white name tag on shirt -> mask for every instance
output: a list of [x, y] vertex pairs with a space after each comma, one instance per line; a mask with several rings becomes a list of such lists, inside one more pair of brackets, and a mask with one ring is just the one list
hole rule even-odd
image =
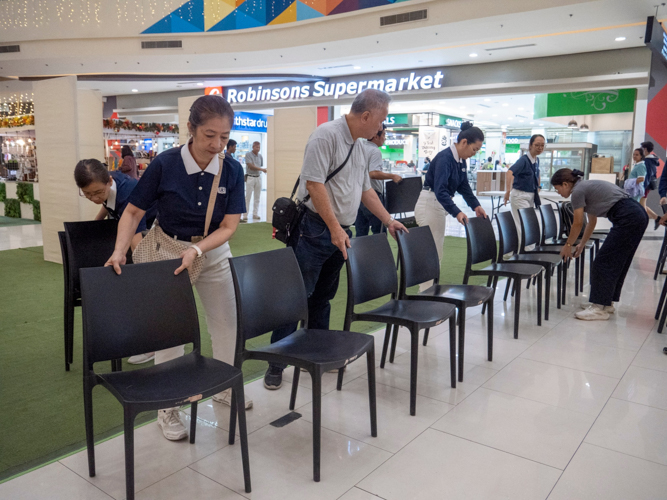
[[218, 187], [218, 194], [226, 194], [226, 187]]

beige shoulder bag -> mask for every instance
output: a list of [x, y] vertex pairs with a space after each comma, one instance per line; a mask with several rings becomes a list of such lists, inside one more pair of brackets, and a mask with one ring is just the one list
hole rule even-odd
[[[132, 258], [134, 263], [143, 263], [167, 260], [178, 259], [184, 251], [193, 245], [170, 237], [160, 228], [157, 219], [154, 225], [133, 251]], [[203, 237], [193, 237], [191, 242], [196, 243], [205, 238], [208, 234], [215, 204], [220, 180], [223, 167], [223, 163], [221, 159], [218, 173], [214, 178], [208, 203]], [[196, 257], [188, 271], [191, 283], [194, 285], [198, 278], [203, 268], [204, 262], [204, 255]]]

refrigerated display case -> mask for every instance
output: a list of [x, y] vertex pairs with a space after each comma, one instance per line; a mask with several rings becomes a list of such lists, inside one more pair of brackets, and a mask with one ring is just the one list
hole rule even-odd
[[[591, 160], [597, 152], [597, 145], [590, 143], [548, 143], [543, 152], [539, 157], [540, 163], [540, 175], [541, 189], [549, 191], [554, 190], [550, 183], [550, 179], [555, 172], [562, 168], [578, 169], [585, 173], [585, 178], [589, 177]], [[527, 154], [528, 149], [528, 143], [521, 144], [521, 155]]]

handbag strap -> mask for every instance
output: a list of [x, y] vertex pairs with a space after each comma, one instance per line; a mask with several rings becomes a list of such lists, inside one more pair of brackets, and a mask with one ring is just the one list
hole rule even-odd
[[205, 223], [204, 238], [208, 235], [209, 230], [212, 217], [217, 197], [217, 193], [222, 172], [223, 168], [223, 159], [219, 158], [220, 162], [219, 169], [218, 173], [214, 177], [209, 198], [206, 215]]
[[[353, 143], [343, 163], [335, 170], [326, 177], [325, 183], [328, 182], [342, 170], [347, 163], [349, 159], [357, 141], [353, 141]], [[292, 192], [289, 198], [293, 198], [298, 188], [300, 181], [300, 175], [296, 182]], [[307, 194], [301, 202], [302, 203], [306, 203], [310, 198], [310, 194]]]

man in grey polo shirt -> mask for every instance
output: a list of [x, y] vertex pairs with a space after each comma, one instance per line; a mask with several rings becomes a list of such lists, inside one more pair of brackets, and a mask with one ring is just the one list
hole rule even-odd
[[[359, 94], [353, 102], [350, 113], [336, 120], [321, 125], [310, 137], [305, 149], [298, 194], [298, 199], [304, 199], [308, 193], [312, 197], [306, 203], [307, 211], [301, 223], [298, 236], [292, 245], [302, 273], [308, 297], [308, 327], [314, 329], [329, 329], [330, 300], [334, 298], [338, 288], [340, 271], [347, 257], [351, 233], [349, 228], [355, 221], [360, 201], [383, 222], [392, 236], [406, 228], [390, 216], [371, 187], [363, 145], [359, 142], [378, 133], [388, 113], [389, 95], [379, 90], [369, 89]], [[264, 380], [265, 388], [273, 390], [281, 387], [284, 365], [270, 365]], [[271, 342], [277, 342], [296, 330], [297, 324], [273, 331]], [[326, 177], [344, 163], [349, 154], [349, 159], [337, 175], [327, 182]]]
[[[267, 173], [267, 169], [263, 167], [263, 158], [259, 151], [261, 146], [259, 142], [255, 140], [252, 150], [245, 155], [246, 171], [246, 209], [250, 212], [250, 200], [254, 195], [253, 206], [253, 219], [257, 220], [261, 219], [258, 213], [262, 185], [261, 172]], [[249, 212], [242, 215], [241, 221], [249, 217]]]

